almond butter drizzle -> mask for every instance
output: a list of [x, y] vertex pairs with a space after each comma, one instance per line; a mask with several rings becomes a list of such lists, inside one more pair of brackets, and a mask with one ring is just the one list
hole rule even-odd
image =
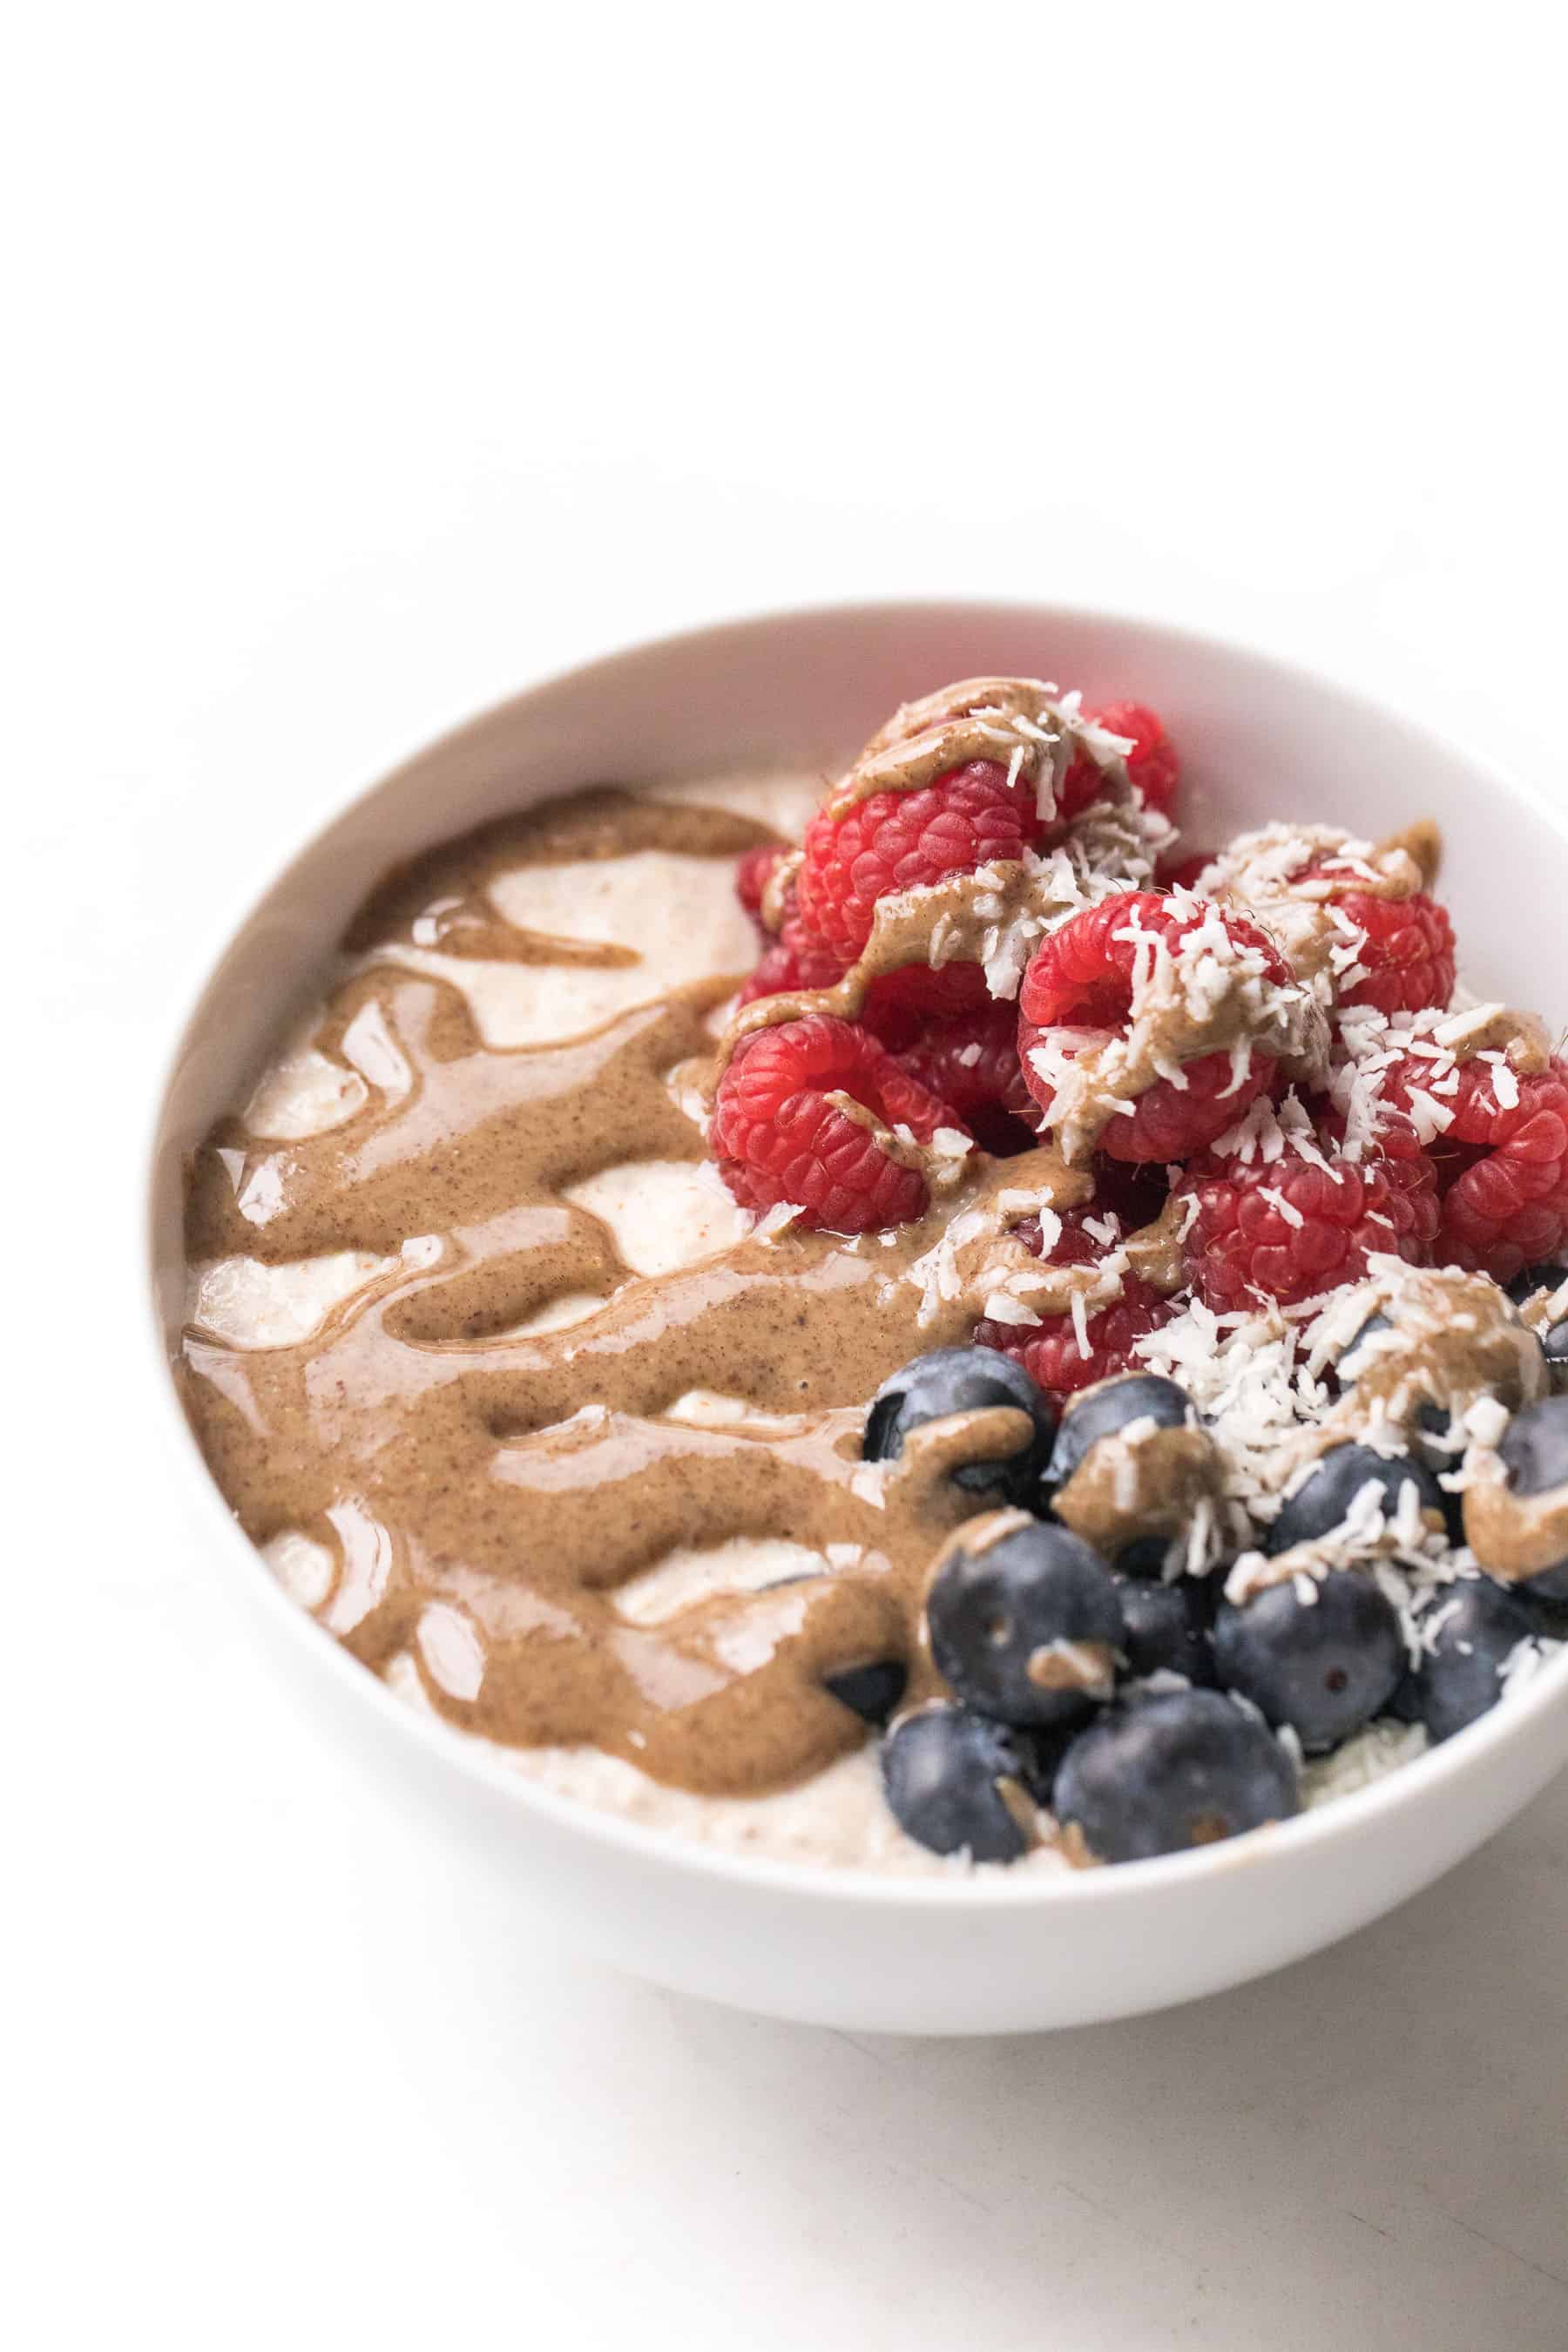
[[1463, 1498], [1465, 1537], [1481, 1568], [1501, 1582], [1521, 1581], [1560, 1566], [1568, 1556], [1568, 1488], [1557, 1487], [1531, 1496], [1518, 1496], [1506, 1485], [1506, 1468], [1500, 1457], [1489, 1449], [1478, 1449], [1472, 1464], [1472, 1480]]
[[[186, 1405], [215, 1476], [256, 1542], [295, 1529], [325, 1545], [339, 1565], [321, 1618], [373, 1671], [411, 1655], [431, 1702], [447, 1719], [508, 1745], [594, 1743], [663, 1780], [704, 1792], [756, 1793], [809, 1777], [865, 1736], [858, 1719], [822, 1688], [825, 1673], [878, 1657], [905, 1660], [914, 1698], [939, 1687], [917, 1636], [931, 1556], [973, 1507], [944, 1475], [954, 1461], [1017, 1449], [1016, 1415], [971, 1414], [917, 1433], [892, 1466], [859, 1461], [865, 1402], [887, 1375], [921, 1349], [965, 1339], [998, 1279], [1043, 1276], [1065, 1309], [1082, 1271], [1042, 1268], [1010, 1234], [994, 1196], [1023, 1182], [1040, 1204], [1072, 1205], [1088, 1187], [1045, 1150], [998, 1164], [977, 1158], [963, 1188], [884, 1245], [791, 1229], [662, 1277], [630, 1277], [605, 1225], [562, 1198], [566, 1186], [628, 1158], [700, 1159], [702, 1138], [674, 1099], [668, 1073], [711, 1054], [704, 1016], [735, 982], [717, 975], [558, 1045], [501, 1050], [482, 1042], [463, 996], [447, 982], [377, 959], [376, 949], [438, 935], [447, 951], [494, 956], [506, 943], [487, 886], [503, 869], [647, 848], [731, 856], [766, 833], [732, 816], [597, 793], [446, 846], [384, 883], [350, 929], [357, 966], [332, 992], [314, 1044], [345, 1066], [344, 1033], [368, 1015], [387, 1045], [362, 1108], [329, 1132], [282, 1144], [220, 1121], [188, 1171], [187, 1250], [193, 1263], [240, 1255], [275, 1265], [344, 1249], [398, 1258], [398, 1265], [295, 1347], [237, 1349], [189, 1329], [179, 1370]], [[756, 1593], [715, 1595], [649, 1626], [617, 1611], [616, 1589], [675, 1549], [740, 1536], [784, 1537], [832, 1556], [834, 1572]], [[420, 1640], [429, 1612], [458, 1615], [481, 1664], [466, 1696], [437, 1678]], [[955, 1297], [935, 1300], [910, 1270], [966, 1212], [974, 1221]], [[782, 1422], [702, 1427], [665, 1416], [692, 1389], [735, 1397]], [[585, 1323], [518, 1336], [514, 1327], [558, 1294], [597, 1290], [607, 1303]]]
[[1054, 1513], [1084, 1540], [1110, 1559], [1139, 1538], [1184, 1534], [1199, 1502], [1218, 1497], [1222, 1467], [1210, 1433], [1198, 1427], [1166, 1427], [1151, 1424], [1140, 1433], [1136, 1424], [1093, 1444], [1053, 1500]]

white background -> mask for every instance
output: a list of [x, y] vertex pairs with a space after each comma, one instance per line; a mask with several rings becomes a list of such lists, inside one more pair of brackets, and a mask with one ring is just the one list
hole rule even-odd
[[285, 849], [343, 797], [446, 723], [567, 659], [692, 619], [817, 596], [955, 591], [1087, 599], [1231, 628], [1379, 689], [1564, 793], [1561, 75], [1534, 10], [1332, 9], [665, 9], [149, 6], [38, 10], [5, 77], [10, 291], [6, 893], [17, 1119], [7, 1150], [6, 1871], [5, 2113], [22, 2176], [0, 2300], [19, 2346], [502, 2345], [984, 2347], [1552, 2347], [1568, 2340], [1568, 1785], [1401, 1916], [1278, 1979], [1171, 2016], [1028, 2042], [863, 2042], [710, 2011], [573, 1959], [298, 1721], [210, 1563], [181, 1538], [149, 1433], [132, 1197], [154, 1068], [193, 978]]

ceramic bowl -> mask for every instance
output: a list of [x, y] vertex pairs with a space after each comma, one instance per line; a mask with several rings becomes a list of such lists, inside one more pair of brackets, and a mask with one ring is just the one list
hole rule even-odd
[[1160, 708], [1184, 749], [1187, 835], [1197, 846], [1279, 814], [1336, 823], [1370, 835], [1431, 814], [1447, 837], [1446, 885], [1472, 985], [1561, 1019], [1561, 908], [1568, 895], [1568, 824], [1519, 787], [1400, 718], [1306, 672], [1208, 636], [1070, 608], [925, 604], [807, 611], [741, 622], [639, 647], [535, 687], [437, 742], [336, 814], [261, 897], [198, 997], [174, 1055], [151, 1152], [150, 1243], [160, 1367], [178, 1471], [215, 1552], [302, 1695], [353, 1743], [367, 1769], [394, 1777], [435, 1809], [450, 1837], [477, 1843], [553, 1926], [608, 1958], [675, 1988], [760, 2011], [847, 2029], [936, 2034], [1016, 2032], [1106, 2020], [1210, 1993], [1307, 1955], [1385, 1912], [1454, 1865], [1527, 1802], [1568, 1759], [1568, 1653], [1482, 1722], [1374, 1786], [1251, 1837], [1178, 1856], [1057, 1878], [900, 1879], [734, 1857], [677, 1841], [538, 1789], [439, 1721], [418, 1715], [353, 1662], [278, 1585], [212, 1486], [165, 1372], [180, 1332], [182, 1163], [304, 994], [354, 906], [388, 866], [453, 833], [574, 786], [742, 763], [847, 756], [900, 700], [977, 672], [1047, 676], [1095, 698], [1133, 693]]

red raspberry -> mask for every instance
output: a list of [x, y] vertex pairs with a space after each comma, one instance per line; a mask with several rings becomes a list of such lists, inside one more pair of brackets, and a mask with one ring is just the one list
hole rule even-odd
[[766, 948], [755, 970], [740, 992], [738, 1002], [742, 1004], [772, 992], [827, 990], [842, 976], [843, 968], [836, 958], [810, 937], [800, 921], [792, 890], [786, 897], [784, 918], [778, 937]]
[[[1418, 1263], [1430, 1262], [1439, 1223], [1438, 1170], [1422, 1145], [1413, 1121], [1402, 1111], [1380, 1101], [1375, 1145], [1365, 1161], [1413, 1204], [1415, 1221], [1411, 1234], [1419, 1249]], [[1342, 1150], [1345, 1130], [1344, 1116], [1331, 1106], [1313, 1118], [1324, 1154], [1336, 1159]]]
[[916, 963], [887, 973], [871, 984], [859, 1019], [890, 1050], [901, 1050], [919, 1042], [930, 1024], [978, 1013], [992, 1003], [983, 970], [977, 965], [954, 962], [937, 967]]
[[1058, 1400], [1136, 1365], [1135, 1343], [1169, 1321], [1177, 1311], [1176, 1305], [1137, 1277], [1124, 1277], [1120, 1299], [1085, 1317], [1085, 1335], [1089, 1351], [1086, 1358], [1079, 1346], [1076, 1326], [1071, 1315], [1053, 1317], [1021, 1336], [1015, 1327], [984, 1322], [975, 1331], [976, 1344], [997, 1346], [1005, 1340], [1001, 1351], [1016, 1356], [1041, 1388]]
[[1384, 1070], [1379, 1105], [1386, 1118], [1390, 1107], [1409, 1113], [1413, 1095], [1425, 1093], [1449, 1116], [1428, 1150], [1439, 1162], [1453, 1159], [1457, 1146], [1467, 1145], [1493, 1150], [1508, 1142], [1530, 1116], [1537, 1090], [1550, 1082], [1568, 1080], [1568, 1066], [1553, 1060], [1545, 1073], [1533, 1076], [1516, 1075], [1517, 1102], [1505, 1104], [1496, 1090], [1495, 1064], [1479, 1054], [1455, 1064], [1444, 1057], [1408, 1051]]
[[737, 896], [742, 908], [760, 921], [763, 898], [774, 867], [787, 853], [782, 845], [765, 843], [755, 845], [742, 854], [738, 862], [735, 882]]
[[[917, 1041], [933, 1018], [953, 1017], [977, 1011], [991, 1002], [982, 969], [974, 964], [952, 963], [936, 969], [916, 964], [883, 975], [870, 985], [858, 1022], [891, 1050], [900, 1050]], [[742, 1005], [768, 993], [831, 989], [844, 973], [838, 959], [808, 934], [792, 905], [777, 939], [769, 945], [738, 996]]]
[[1373, 1163], [1395, 1191], [1405, 1196], [1414, 1216], [1409, 1236], [1415, 1245], [1415, 1263], [1441, 1262], [1442, 1253], [1435, 1247], [1440, 1226], [1437, 1168], [1418, 1150], [1405, 1158], [1392, 1152]]
[[[984, 1318], [975, 1326], [973, 1343], [993, 1348], [1022, 1363], [1040, 1387], [1058, 1399], [1130, 1368], [1136, 1342], [1168, 1321], [1177, 1310], [1175, 1304], [1136, 1277], [1124, 1276], [1120, 1298], [1084, 1317], [1088, 1355], [1080, 1348], [1076, 1319], [1069, 1314], [1047, 1316], [1040, 1325], [1023, 1327]], [[1067, 1214], [1046, 1262], [1061, 1265], [1097, 1265], [1107, 1252], [1082, 1230], [1082, 1211]], [[1040, 1229], [1037, 1219], [1016, 1229], [1021, 1239], [1039, 1255]]]
[[740, 990], [736, 1001], [737, 1008], [765, 995], [795, 992], [803, 987], [798, 959], [795, 951], [780, 940], [775, 940], [764, 950], [752, 972]]
[[1098, 1205], [1058, 1213], [1059, 1227], [1048, 1254], [1043, 1250], [1041, 1220], [1037, 1215], [1029, 1217], [1011, 1229], [1017, 1238], [1036, 1256], [1053, 1265], [1079, 1266], [1098, 1265], [1108, 1253], [1106, 1244], [1097, 1240], [1085, 1230], [1084, 1218], [1097, 1213]]
[[1458, 1095], [1436, 1097], [1456, 1111], [1454, 1124], [1428, 1148], [1443, 1198], [1436, 1251], [1439, 1261], [1485, 1272], [1505, 1283], [1525, 1265], [1559, 1259], [1568, 1245], [1568, 1066], [1554, 1060], [1544, 1074], [1517, 1078], [1518, 1104], [1502, 1107], [1496, 1098], [1491, 1065], [1474, 1059], [1459, 1066], [1460, 1088]]
[[1389, 1014], [1447, 1006], [1453, 993], [1456, 975], [1455, 939], [1447, 911], [1423, 892], [1399, 900], [1352, 891], [1336, 898], [1335, 903], [1365, 936], [1357, 959], [1365, 975], [1339, 992], [1339, 1002], [1348, 1005], [1372, 1005]]
[[[1132, 1010], [1133, 981], [1142, 950], [1136, 934], [1160, 933], [1173, 949], [1189, 933], [1217, 919], [1233, 948], [1261, 957], [1264, 976], [1279, 985], [1290, 982], [1290, 969], [1264, 933], [1245, 919], [1207, 900], [1187, 912], [1158, 892], [1123, 892], [1079, 913], [1044, 940], [1026, 970], [1020, 993], [1020, 1045], [1026, 1082], [1048, 1120], [1056, 1090], [1029, 1057], [1047, 1034], [1060, 1027], [1110, 1034], [1125, 1024]], [[1274, 1086], [1276, 1059], [1255, 1050], [1238, 1083], [1229, 1053], [1222, 1050], [1184, 1061], [1182, 1087], [1159, 1077], [1139, 1097], [1132, 1115], [1113, 1115], [1100, 1136], [1100, 1149], [1116, 1160], [1175, 1162], [1204, 1148], [1237, 1121], [1254, 1099]]]
[[1228, 1160], [1191, 1173], [1178, 1190], [1197, 1203], [1184, 1247], [1193, 1287], [1214, 1312], [1250, 1310], [1269, 1297], [1289, 1305], [1318, 1296], [1364, 1276], [1369, 1254], [1393, 1254], [1417, 1264], [1427, 1257], [1437, 1219], [1430, 1170], [1425, 1162], [1330, 1160], [1325, 1167], [1290, 1154], [1271, 1162]]
[[1018, 1056], [1016, 1008], [1010, 1003], [989, 1002], [984, 1011], [931, 1024], [921, 1037], [898, 1055], [901, 1066], [958, 1113], [984, 1150], [1001, 1157], [1027, 1148], [1033, 1141], [1037, 1109], [1025, 1081]]
[[[1052, 1264], [1089, 1264], [1160, 1217], [1169, 1197], [1164, 1171], [1099, 1158], [1093, 1162], [1094, 1190], [1089, 1202], [1078, 1209], [1059, 1213], [1062, 1232], [1049, 1259]], [[1012, 1229], [1035, 1255], [1040, 1255], [1040, 1221], [1031, 1216]], [[1116, 1239], [1109, 1243], [1084, 1231], [1088, 1220], [1102, 1226], [1107, 1219], [1114, 1219]]]
[[718, 1087], [710, 1137], [710, 1149], [729, 1189], [743, 1205], [763, 1210], [784, 1202], [799, 1205], [806, 1226], [848, 1234], [918, 1219], [929, 1203], [924, 1176], [890, 1158], [866, 1129], [826, 1099], [832, 1092], [849, 1095], [886, 1127], [907, 1125], [919, 1141], [927, 1142], [939, 1127], [962, 1127], [949, 1108], [912, 1077], [864, 1030], [827, 1015], [814, 1014], [758, 1031], [741, 1041]]
[[1022, 778], [1010, 786], [1005, 767], [982, 760], [948, 771], [921, 791], [876, 793], [836, 818], [830, 809], [820, 810], [806, 827], [797, 892], [800, 915], [809, 930], [847, 965], [858, 958], [870, 937], [875, 904], [884, 897], [969, 872], [993, 860], [1016, 860], [1039, 833], [1033, 784]]
[[[1181, 771], [1178, 755], [1156, 713], [1145, 706], [1130, 702], [1107, 705], [1085, 710], [1082, 716], [1134, 744], [1126, 760], [1129, 777], [1140, 791], [1147, 805], [1168, 819], [1173, 815]], [[1070, 820], [1099, 797], [1103, 788], [1103, 775], [1087, 753], [1080, 752], [1071, 762], [1058, 794], [1058, 819]]]

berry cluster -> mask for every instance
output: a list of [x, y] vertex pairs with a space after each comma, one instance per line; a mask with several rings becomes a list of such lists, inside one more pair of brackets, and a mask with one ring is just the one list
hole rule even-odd
[[[1433, 1743], [1455, 1735], [1497, 1704], [1515, 1660], [1563, 1629], [1568, 1560], [1520, 1585], [1496, 1581], [1457, 1549], [1456, 1502], [1418, 1452], [1381, 1453], [1351, 1442], [1325, 1451], [1272, 1522], [1249, 1535], [1263, 1562], [1289, 1555], [1288, 1572], [1237, 1600], [1226, 1596], [1226, 1561], [1192, 1563], [1162, 1537], [1090, 1543], [1070, 1525], [1081, 1481], [1093, 1480], [1108, 1449], [1129, 1449], [1163, 1430], [1198, 1431], [1192, 1402], [1173, 1381], [1144, 1372], [1110, 1380], [1057, 1411], [1021, 1367], [973, 1348], [919, 1359], [884, 1385], [868, 1413], [862, 1449], [870, 1460], [895, 1459], [910, 1432], [933, 1418], [1005, 1405], [1027, 1414], [1030, 1436], [1011, 1459], [961, 1466], [952, 1474], [974, 1505], [1009, 1506], [1010, 1517], [966, 1522], [935, 1559], [924, 1595], [921, 1639], [948, 1694], [895, 1716], [905, 1682], [884, 1685], [880, 1766], [886, 1801], [906, 1833], [935, 1852], [1005, 1864], [1021, 1859], [1053, 1820], [1099, 1862], [1121, 1862], [1179, 1851], [1289, 1817], [1299, 1809], [1303, 1760], [1325, 1758], [1375, 1721], [1421, 1727]], [[1514, 1492], [1556, 1494], [1568, 1512], [1568, 1393], [1518, 1411], [1501, 1449]], [[1433, 1579], [1407, 1606], [1395, 1605], [1400, 1579], [1353, 1550], [1394, 1526], [1426, 1551]], [[1568, 1280], [1560, 1265], [1535, 1274]]]
[[[1010, 1405], [1030, 1433], [1007, 1462], [978, 1457], [946, 1473], [972, 1513], [930, 1565], [920, 1623], [921, 1701], [900, 1714], [915, 1658], [847, 1661], [826, 1688], [879, 1730], [885, 1800], [907, 1834], [939, 1853], [1016, 1862], [1050, 1823], [1098, 1862], [1172, 1853], [1293, 1814], [1306, 1772], [1371, 1727], [1443, 1741], [1483, 1714], [1568, 1612], [1568, 1072], [1527, 1024], [1453, 1012], [1454, 933], [1408, 844], [1375, 849], [1323, 828], [1268, 825], [1207, 859], [1173, 850], [1179, 755], [1145, 707], [1031, 703], [1027, 683], [979, 680], [901, 710], [806, 826], [802, 852], [773, 883], [778, 848], [750, 853], [737, 883], [765, 937], [718, 1088], [709, 1140], [736, 1198], [847, 1235], [923, 1218], [919, 1251], [942, 1252], [932, 1180], [972, 1155], [1056, 1154], [1017, 1172], [1040, 1213], [994, 1220], [1018, 1288], [975, 1295], [962, 1342], [908, 1363], [868, 1406], [864, 1458], [890, 1464], [922, 1422]], [[1276, 1404], [1307, 1442], [1286, 1473], [1258, 1473], [1243, 1427], [1182, 1348], [1273, 1349], [1282, 1366]], [[1491, 1320], [1487, 1381], [1447, 1396], [1409, 1370], [1433, 1323], [1410, 1284], [1461, 1284], [1452, 1327]], [[1531, 1518], [1531, 1560], [1500, 1558], [1482, 1511], [1546, 1501], [1562, 1549]], [[1066, 1162], [1079, 1205], [1047, 1180]], [[1347, 1314], [1351, 1336], [1310, 1338]]]
[[[1033, 1145], [1041, 1118], [1021, 1050], [1017, 1008], [993, 994], [976, 961], [915, 961], [878, 972], [862, 990], [853, 1021], [834, 1020], [894, 1055], [903, 1075], [941, 1105], [941, 1117], [921, 1122], [897, 1108], [885, 1118], [886, 1065], [837, 1039], [838, 1068], [822, 1086], [822, 1031], [799, 1018], [773, 1024], [765, 1060], [770, 1113], [752, 1068], [759, 1031], [745, 1032], [719, 1083], [710, 1142], [725, 1181], [748, 1207], [789, 1201], [805, 1225], [853, 1233], [921, 1215], [929, 1205], [929, 1188], [907, 1165], [889, 1175], [886, 1136], [877, 1142], [873, 1129], [903, 1123], [921, 1141], [938, 1126], [970, 1134], [982, 1150], [1005, 1156]], [[1044, 815], [1037, 783], [1016, 761], [966, 760], [916, 787], [829, 800], [808, 823], [797, 869], [782, 893], [782, 916], [737, 1003], [833, 991], [868, 950], [879, 903], [963, 877], [986, 876], [1061, 844], [1106, 796], [1123, 789], [1134, 806], [1170, 818], [1180, 775], [1176, 751], [1153, 712], [1127, 703], [1083, 715], [1110, 740], [1129, 745], [1117, 771], [1080, 749], [1069, 761]], [[764, 845], [744, 855], [736, 876], [741, 902], [760, 921], [782, 847]], [[847, 1151], [842, 1109], [836, 1126], [818, 1115], [826, 1093], [851, 1096], [873, 1121], [858, 1151]]]
[[[764, 937], [721, 1065], [710, 1148], [737, 1199], [849, 1236], [923, 1220], [910, 1262], [940, 1255], [949, 1216], [1009, 1190], [985, 1176], [933, 1209], [971, 1159], [1049, 1152], [1017, 1171], [1040, 1213], [993, 1217], [993, 1238], [1018, 1288], [977, 1289], [960, 1336], [887, 1382], [866, 1421], [866, 1458], [890, 1461], [922, 1422], [1004, 1404], [1026, 1413], [1031, 1437], [1010, 1462], [978, 1460], [950, 1474], [973, 1509], [1007, 1506], [1012, 1521], [962, 1527], [931, 1566], [920, 1636], [933, 1696], [895, 1719], [910, 1660], [849, 1661], [828, 1687], [882, 1731], [882, 1786], [904, 1830], [934, 1851], [1016, 1861], [1048, 1815], [1102, 1862], [1172, 1852], [1286, 1817], [1300, 1802], [1300, 1769], [1377, 1723], [1444, 1739], [1482, 1714], [1568, 1606], [1568, 1073], [1525, 1024], [1454, 1012], [1455, 936], [1414, 847], [1275, 824], [1201, 858], [1173, 849], [1180, 761], [1160, 719], [1132, 702], [1085, 711], [1026, 681], [979, 680], [905, 708], [810, 820], [798, 857], [770, 845], [742, 859], [736, 886]], [[1479, 1399], [1507, 1428], [1480, 1433], [1429, 1395], [1318, 1434], [1316, 1421], [1366, 1396], [1364, 1364], [1400, 1341], [1396, 1300], [1409, 1267], [1479, 1274], [1522, 1373], [1494, 1379]], [[1226, 1411], [1194, 1412], [1183, 1333], [1206, 1349], [1273, 1347], [1313, 1443], [1280, 1497], [1227, 1456]], [[1468, 1511], [1472, 1445], [1491, 1445], [1489, 1493], [1562, 1500], [1564, 1558], [1494, 1579]], [[1103, 1517], [1151, 1433], [1177, 1437], [1147, 1531]], [[1361, 1326], [1324, 1365], [1303, 1339], [1340, 1301]], [[1078, 1206], [1049, 1208], [1065, 1162]]]
[[[764, 845], [742, 858], [736, 885], [748, 909], [777, 918], [738, 1007], [774, 1000], [778, 1014], [761, 1031], [750, 1013], [718, 1085], [710, 1145], [735, 1197], [758, 1209], [787, 1202], [803, 1224], [852, 1233], [926, 1216], [933, 1195], [918, 1146], [961, 1137], [996, 1158], [1054, 1143], [1093, 1178], [1093, 1213], [1052, 1244], [1049, 1263], [1095, 1267], [1102, 1278], [1073, 1315], [980, 1326], [974, 1337], [1014, 1355], [1058, 1398], [1121, 1369], [1173, 1308], [1120, 1255], [1130, 1224], [1116, 1207], [1118, 1165], [1155, 1171], [1182, 1218], [1186, 1286], [1217, 1314], [1300, 1305], [1361, 1277], [1374, 1255], [1482, 1270], [1500, 1279], [1568, 1247], [1568, 1066], [1513, 1066], [1504, 1051], [1468, 1060], [1433, 1044], [1456, 982], [1452, 926], [1428, 893], [1324, 828], [1268, 827], [1212, 859], [1174, 860], [1168, 848], [1180, 778], [1176, 749], [1155, 713], [1131, 702], [1081, 714], [1091, 725], [1052, 771], [1048, 792], [1015, 745], [1012, 756], [911, 764], [905, 788], [857, 791], [857, 770], [812, 817], [785, 887], [769, 889], [783, 847]], [[1037, 939], [1013, 1002], [970, 954], [952, 954], [950, 885], [986, 906], [1020, 874]], [[1158, 835], [1159, 887], [1121, 887], [1084, 831], [1118, 797]], [[868, 748], [870, 783], [906, 742], [919, 754], [945, 709], [973, 719], [974, 698], [955, 688], [903, 714]], [[889, 900], [902, 920], [931, 893], [931, 958], [858, 971]], [[835, 991], [823, 1012], [802, 1014], [796, 1000]]]

